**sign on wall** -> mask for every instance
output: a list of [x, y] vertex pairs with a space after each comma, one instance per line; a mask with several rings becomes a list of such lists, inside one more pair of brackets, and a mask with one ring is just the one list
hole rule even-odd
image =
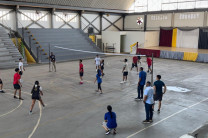
[[127, 15], [125, 18], [125, 27], [124, 25], [125, 30], [143, 30], [144, 28], [144, 22], [143, 18], [144, 20], [144, 15]]
[[161, 26], [162, 27], [171, 27], [172, 14], [150, 14], [152, 15], [147, 15], [147, 30], [159, 30]]
[[204, 12], [189, 12], [185, 13], [176, 13], [174, 19], [174, 27], [201, 27], [203, 26], [204, 18]]

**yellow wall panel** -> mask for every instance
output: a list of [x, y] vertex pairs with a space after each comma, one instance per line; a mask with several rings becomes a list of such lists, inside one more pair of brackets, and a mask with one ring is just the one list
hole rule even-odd
[[172, 42], [172, 47], [176, 47], [177, 35], [177, 28], [176, 28], [174, 29], [173, 29]]
[[196, 61], [198, 56], [198, 53], [186, 52], [184, 52], [184, 56], [183, 60], [192, 61]]

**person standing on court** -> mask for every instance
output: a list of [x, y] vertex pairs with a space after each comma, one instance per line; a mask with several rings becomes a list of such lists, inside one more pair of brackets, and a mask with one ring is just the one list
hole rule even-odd
[[13, 85], [15, 90], [14, 95], [14, 99], [17, 99], [16, 94], [18, 90], [19, 92], [19, 100], [23, 100], [25, 99], [22, 99], [21, 94], [21, 89], [22, 85], [20, 81], [21, 77], [19, 74], [20, 70], [19, 72], [19, 68], [16, 68], [15, 71], [17, 73], [14, 74]]
[[127, 61], [129, 60], [125, 59], [124, 60], [124, 64], [122, 72], [123, 74], [123, 81], [119, 83], [122, 83], [120, 84], [127, 82], [128, 71], [129, 69], [128, 70], [128, 65]]
[[83, 84], [83, 81], [84, 69], [82, 62], [82, 60], [80, 58], [79, 64], [79, 68], [80, 80], [80, 84]]
[[50, 57], [50, 58], [52, 65], [52, 72], [54, 70], [56, 73], [56, 58], [54, 54], [53, 53], [52, 51]]
[[140, 67], [139, 79], [137, 91], [138, 91], [138, 97], [134, 99], [137, 100], [142, 100], [143, 98], [143, 91], [146, 80], [146, 73], [147, 72], [143, 71], [143, 67]]
[[138, 67], [137, 63], [138, 61], [138, 57], [136, 56], [134, 56], [132, 60], [132, 63], [131, 72], [133, 68], [136, 67], [137, 71], [138, 74]]
[[151, 58], [147, 56], [146, 59], [148, 67], [147, 73], [149, 73], [149, 70], [151, 75], [152, 72], [152, 68], [151, 70], [152, 62]]
[[[160, 113], [161, 105], [163, 94], [167, 93], [166, 92], [166, 86], [164, 82], [162, 81], [161, 80], [161, 75], [157, 75], [156, 80], [158, 80], [154, 82], [154, 88], [153, 86], [154, 90], [154, 101], [159, 101], [158, 108], [158, 113]], [[164, 93], [163, 90], [163, 86], [164, 88]], [[154, 106], [153, 104], [153, 108], [154, 110]]]
[[22, 75], [24, 70], [25, 72], [25, 70], [22, 59], [21, 57], [19, 60], [19, 69], [22, 73]]
[[43, 95], [42, 88], [41, 86], [40, 88], [39, 81], [35, 81], [35, 83], [31, 92], [32, 96], [32, 105], [31, 105], [29, 114], [31, 115], [32, 113], [33, 108], [35, 104], [36, 100], [39, 100], [41, 104], [43, 107], [44, 109], [45, 106], [42, 100], [40, 95], [44, 96]]
[[95, 61], [96, 67], [96, 73], [99, 68], [101, 59], [99, 56], [99, 55], [96, 55]]
[[0, 77], [0, 91], [1, 93], [5, 93], [3, 90], [3, 82]]
[[153, 95], [154, 97], [154, 91], [152, 87], [151, 88], [151, 83], [148, 81], [146, 84], [146, 88], [144, 92], [144, 99], [143, 101], [145, 106], [146, 116], [146, 120], [143, 121], [143, 123], [149, 123], [153, 122], [153, 109], [152, 107], [154, 103]]

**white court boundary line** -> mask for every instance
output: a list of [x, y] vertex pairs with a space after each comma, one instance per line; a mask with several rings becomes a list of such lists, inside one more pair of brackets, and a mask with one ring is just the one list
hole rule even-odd
[[[9, 114], [13, 112], [17, 109], [22, 105], [23, 101], [21, 100], [19, 105], [15, 108], [8, 112], [4, 114], [0, 115], [0, 118]], [[7, 93], [4, 94], [12, 95], [13, 94]]]
[[38, 120], [33, 130], [28, 137], [29, 138], [31, 138], [35, 132], [38, 127], [39, 126], [42, 114], [42, 110], [40, 102], [39, 103], [39, 107], [40, 111]]
[[89, 53], [97, 54], [104, 55], [110, 55], [123, 56], [123, 55], [128, 56], [140, 56], [144, 57], [147, 55], [143, 55], [129, 54], [122, 54], [108, 53], [98, 52], [86, 51], [73, 49], [67, 48], [56, 46], [53, 47], [66, 50], [78, 52]]
[[[42, 115], [42, 110], [41, 105], [39, 100], [39, 107], [40, 111], [38, 120], [34, 128], [33, 129], [33, 130], [28, 137], [29, 138], [31, 138], [37, 129], [40, 123], [40, 122]], [[32, 95], [29, 93], [21, 91], [23, 93], [24, 93], [28, 95]], [[9, 93], [8, 93], [4, 93], [6, 94], [13, 95]], [[13, 90], [11, 89], [4, 89], [7, 90]], [[17, 109], [16, 107], [15, 111]], [[22, 103], [22, 100], [21, 101]], [[12, 112], [13, 112], [13, 111], [12, 110]], [[0, 115], [0, 117], [1, 117], [1, 116]]]
[[151, 125], [136, 132], [131, 135], [130, 135], [126, 138], [130, 138], [140, 133], [141, 132], [142, 132], [147, 129], [156, 125], [172, 117], [186, 110], [199, 104], [207, 100], [208, 100], [208, 98], [205, 99], [197, 103], [187, 107], [175, 113], [174, 113], [171, 115], [155, 123]]

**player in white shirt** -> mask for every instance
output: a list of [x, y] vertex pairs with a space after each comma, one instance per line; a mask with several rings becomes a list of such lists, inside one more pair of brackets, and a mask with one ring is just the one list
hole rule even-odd
[[100, 65], [101, 57], [100, 59], [99, 55], [96, 55], [95, 61], [96, 67], [96, 72], [97, 70]]
[[129, 60], [125, 59], [124, 60], [124, 64], [122, 72], [123, 74], [123, 81], [119, 83], [123, 83], [127, 82], [127, 78], [129, 69], [127, 61]]
[[25, 69], [23, 65], [22, 58], [20, 58], [19, 61], [19, 70], [22, 71], [22, 74], [24, 70], [25, 72]]

